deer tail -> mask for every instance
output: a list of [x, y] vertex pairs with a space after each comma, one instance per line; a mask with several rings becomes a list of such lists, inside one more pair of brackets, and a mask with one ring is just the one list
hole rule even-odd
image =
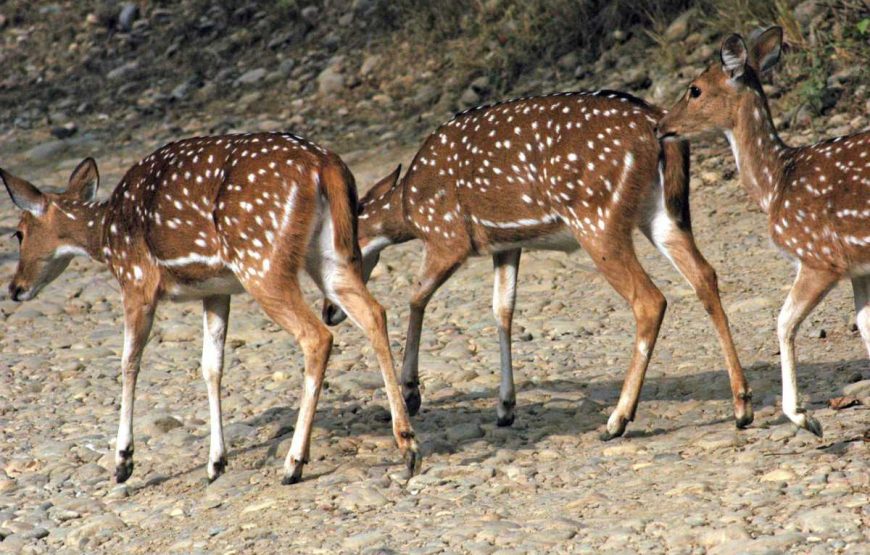
[[660, 163], [660, 168], [666, 208], [670, 216], [680, 229], [691, 230], [691, 222], [689, 198], [690, 168], [690, 147], [688, 141], [680, 139], [669, 139], [662, 142], [662, 155]]
[[345, 255], [350, 259], [359, 262], [358, 234], [357, 232], [358, 196], [354, 178], [348, 167], [336, 157], [331, 157], [321, 170], [321, 192], [327, 201], [333, 226], [335, 247], [337, 251]]

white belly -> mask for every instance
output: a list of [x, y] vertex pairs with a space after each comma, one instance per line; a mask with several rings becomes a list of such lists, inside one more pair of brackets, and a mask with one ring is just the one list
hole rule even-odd
[[489, 252], [501, 252], [520, 248], [531, 250], [545, 250], [571, 252], [578, 250], [580, 246], [575, 237], [568, 229], [563, 229], [553, 233], [531, 238], [521, 241], [509, 243], [497, 243], [490, 245]]
[[219, 276], [197, 282], [179, 283], [174, 283], [167, 288], [167, 294], [172, 301], [181, 301], [204, 298], [209, 296], [218, 295], [231, 295], [243, 293], [245, 292], [244, 288], [233, 273], [228, 272]]

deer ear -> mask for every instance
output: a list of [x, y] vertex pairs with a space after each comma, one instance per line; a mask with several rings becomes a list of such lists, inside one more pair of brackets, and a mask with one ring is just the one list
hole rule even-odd
[[390, 186], [391, 188], [396, 186], [401, 173], [402, 167], [400, 163], [393, 172], [383, 180], [390, 182]]
[[732, 79], [737, 79], [744, 74], [748, 58], [748, 54], [746, 46], [741, 36], [737, 34], [733, 34], [723, 42], [720, 52], [720, 56], [723, 69]]
[[772, 68], [778, 61], [780, 57], [783, 37], [783, 29], [777, 25], [764, 30], [759, 29], [750, 35], [750, 53], [749, 62], [758, 73], [764, 72]]
[[89, 202], [95, 200], [99, 184], [99, 174], [95, 160], [89, 157], [83, 160], [73, 171], [69, 179], [67, 194], [71, 195], [78, 200]]
[[389, 175], [381, 179], [370, 189], [366, 195], [366, 198], [375, 198], [386, 193], [396, 186], [401, 172], [401, 165], [398, 165], [396, 169]]
[[0, 168], [0, 181], [2, 181], [14, 204], [20, 209], [29, 212], [35, 216], [40, 216], [45, 212], [46, 204], [46, 200], [43, 194], [32, 184], [5, 171]]

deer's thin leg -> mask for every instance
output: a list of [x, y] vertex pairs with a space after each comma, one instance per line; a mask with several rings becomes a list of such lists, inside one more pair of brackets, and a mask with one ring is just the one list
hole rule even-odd
[[221, 383], [223, 367], [224, 349], [230, 306], [230, 295], [222, 295], [203, 298], [203, 348], [201, 365], [203, 377], [207, 387], [211, 430], [209, 460], [207, 471], [209, 480], [213, 481], [223, 473], [227, 464], [227, 460], [222, 425], [221, 400]]
[[124, 299], [124, 315], [125, 319], [124, 342], [122, 361], [122, 391], [120, 420], [116, 442], [116, 463], [115, 476], [117, 483], [123, 483], [131, 476], [134, 466], [133, 458], [134, 448], [132, 427], [134, 406], [135, 390], [142, 354], [151, 330], [156, 303], [152, 301], [146, 302], [132, 296]]
[[410, 300], [410, 313], [403, 362], [403, 366], [401, 379], [404, 398], [409, 412], [412, 416], [418, 413], [421, 403], [421, 397], [419, 389], [419, 378], [418, 361], [423, 319], [426, 306], [435, 292], [453, 273], [461, 265], [461, 260], [451, 260], [447, 261], [427, 251], [420, 276]]
[[860, 276], [852, 279], [853, 292], [856, 311], [856, 319], [859, 330], [868, 352], [868, 356], [870, 356], [870, 276]]
[[514, 421], [514, 411], [516, 403], [516, 397], [512, 366], [511, 339], [512, 318], [515, 305], [517, 277], [521, 252], [521, 248], [497, 253], [493, 255], [494, 276], [493, 299], [493, 311], [498, 330], [500, 350], [501, 372], [499, 394], [499, 402], [497, 406], [497, 426], [510, 426]]
[[796, 364], [794, 342], [799, 326], [806, 317], [818, 304], [836, 283], [839, 275], [827, 271], [813, 269], [801, 264], [795, 281], [778, 317], [777, 329], [780, 346], [782, 379], [783, 384], [782, 403], [783, 411], [790, 420], [800, 427], [808, 430], [820, 437], [822, 436], [822, 429], [818, 421], [798, 407], [798, 395], [796, 379]]
[[636, 322], [636, 336], [630, 365], [625, 378], [618, 403], [608, 420], [606, 430], [602, 435], [602, 439], [606, 440], [623, 435], [627, 422], [634, 419], [640, 393], [644, 378], [666, 308], [666, 299], [653, 283], [637, 259], [631, 241], [631, 236], [627, 235], [605, 243], [592, 246], [584, 245], [598, 268], [613, 287], [631, 306]]
[[285, 282], [270, 288], [257, 290], [251, 289], [251, 293], [270, 317], [297, 339], [303, 352], [305, 362], [303, 395], [301, 401], [296, 426], [284, 466], [284, 477], [281, 483], [290, 484], [300, 481], [304, 464], [308, 461], [311, 431], [314, 417], [333, 341], [332, 335], [326, 327], [307, 305], [297, 282]]
[[366, 334], [374, 349], [383, 378], [391, 413], [393, 433], [398, 446], [404, 457], [409, 473], [414, 474], [419, 471], [421, 459], [407, 410], [395, 372], [393, 359], [390, 349], [386, 321], [386, 314], [383, 308], [370, 294], [356, 270], [348, 268], [341, 272], [333, 284], [336, 302], [356, 326]]
[[667, 227], [667, 232], [662, 235], [658, 234], [650, 239], [668, 258], [690, 284], [710, 317], [716, 330], [720, 346], [724, 354], [727, 366], [737, 427], [744, 428], [753, 421], [753, 413], [751, 401], [751, 392], [744, 374], [732, 337], [727, 317], [721, 303], [716, 272], [699, 251], [690, 230], [681, 229], [672, 221]]

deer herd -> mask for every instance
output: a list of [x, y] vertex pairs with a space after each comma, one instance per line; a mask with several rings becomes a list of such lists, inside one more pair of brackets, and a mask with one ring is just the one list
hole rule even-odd
[[[383, 376], [395, 439], [411, 475], [420, 469], [421, 458], [410, 420], [420, 408], [419, 348], [425, 308], [436, 291], [472, 255], [493, 257], [493, 305], [502, 361], [496, 424], [509, 427], [515, 419], [516, 396], [511, 359], [511, 330], [521, 250], [585, 250], [611, 286], [629, 303], [635, 318], [636, 336], [621, 394], [601, 436], [605, 440], [622, 435], [636, 414], [641, 388], [666, 309], [666, 300], [637, 260], [631, 235], [637, 227], [689, 282], [711, 319], [723, 352], [730, 382], [736, 425], [741, 429], [753, 421], [751, 397], [719, 295], [716, 273], [694, 244], [689, 207], [689, 137], [714, 129], [722, 130], [731, 145], [742, 185], [768, 216], [774, 244], [797, 263], [797, 277], [778, 318], [783, 388], [782, 411], [798, 426], [822, 436], [820, 423], [799, 406], [794, 341], [799, 324], [837, 282], [848, 275], [853, 285], [858, 328], [870, 354], [870, 131], [802, 147], [788, 147], [778, 137], [759, 77], [781, 57], [782, 29], [773, 27], [744, 38], [734, 34], [723, 42], [719, 60], [697, 77], [669, 112], [622, 92], [565, 93], [518, 99], [464, 111], [434, 131], [425, 141], [403, 176], [398, 168], [358, 200], [353, 176], [337, 155], [301, 137], [281, 132], [191, 138], [165, 145], [130, 168], [106, 201], [98, 201], [99, 173], [91, 157], [74, 169], [64, 193], [48, 193], [0, 168], [0, 178], [22, 215], [15, 234], [20, 243], [20, 259], [8, 291], [12, 300], [27, 301], [63, 272], [74, 255], [84, 255], [106, 264], [122, 288], [124, 320], [121, 413], [115, 451], [116, 481], [125, 482], [133, 472], [133, 407], [139, 366], [159, 301], [200, 299], [203, 307], [202, 373], [207, 387], [211, 432], [207, 478], [215, 480], [227, 465], [221, 411], [223, 355], [231, 295], [249, 292], [271, 319], [297, 338], [304, 356], [304, 383], [297, 421], [284, 466], [284, 484], [299, 481], [308, 456], [313, 419], [333, 341], [329, 328], [347, 317], [367, 334]], [[410, 314], [400, 382], [395, 373], [384, 310], [365, 287], [384, 247], [416, 239], [424, 243], [422, 266], [410, 296]], [[304, 270], [324, 295], [322, 319], [306, 304], [298, 279]]]

